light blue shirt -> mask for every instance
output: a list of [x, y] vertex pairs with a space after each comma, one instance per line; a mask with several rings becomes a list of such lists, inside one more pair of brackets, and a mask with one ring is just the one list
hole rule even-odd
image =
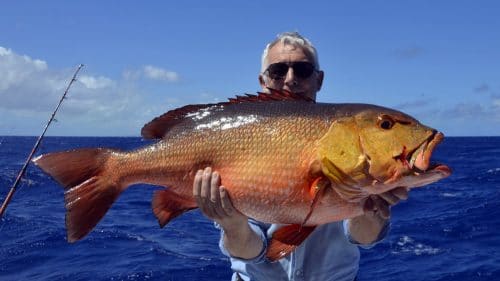
[[[354, 281], [358, 271], [360, 255], [357, 242], [352, 239], [348, 231], [347, 221], [335, 222], [318, 226], [302, 244], [290, 254], [276, 262], [267, 261], [265, 254], [267, 250], [268, 242], [272, 235], [281, 225], [263, 223], [250, 219], [249, 224], [254, 232], [260, 236], [264, 245], [263, 251], [254, 259], [246, 260], [231, 256], [223, 245], [223, 232], [221, 228], [221, 238], [219, 244], [222, 253], [230, 258], [233, 273], [232, 281], [236, 280], [236, 273], [245, 281], [252, 280], [264, 281], [268, 280], [279, 281], [292, 280], [296, 281], [303, 280], [345, 280]], [[364, 247], [370, 247], [384, 238], [388, 234], [389, 223], [387, 223], [375, 243]]]

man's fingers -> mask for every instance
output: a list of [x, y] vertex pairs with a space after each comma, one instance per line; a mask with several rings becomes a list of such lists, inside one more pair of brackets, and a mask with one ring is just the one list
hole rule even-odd
[[366, 213], [372, 214], [373, 216], [375, 209], [375, 204], [372, 198], [370, 197], [368, 197], [365, 202], [363, 206], [363, 211]]
[[193, 195], [195, 198], [195, 199], [200, 196], [201, 188], [202, 177], [203, 175], [203, 170], [198, 170], [194, 178], [193, 185]]
[[210, 199], [210, 185], [211, 183], [212, 171], [210, 167], [207, 167], [203, 172], [202, 182], [201, 187], [201, 191], [200, 195], [202, 200], [206, 201]]
[[390, 207], [387, 201], [379, 196], [371, 196], [375, 206], [374, 209], [377, 214], [379, 214], [382, 218], [387, 219], [390, 217]]
[[406, 200], [408, 197], [408, 189], [405, 187], [399, 187], [392, 190], [383, 193], [378, 195], [381, 197], [391, 205], [395, 205], [396, 204], [401, 200]]
[[202, 207], [203, 209], [203, 203], [201, 199], [201, 187], [203, 174], [203, 170], [198, 170], [195, 176], [193, 183], [193, 196], [198, 206], [203, 213]]
[[399, 202], [400, 199], [396, 196], [390, 191], [387, 192], [385, 192], [378, 195], [390, 205], [394, 205]]
[[363, 208], [364, 212], [368, 214], [377, 214], [381, 217], [385, 219], [389, 219], [391, 214], [390, 206], [397, 204], [401, 200], [406, 200], [408, 197], [408, 189], [405, 187], [399, 187], [390, 191], [376, 195], [372, 195], [366, 199], [365, 204], [364, 202]]
[[196, 201], [201, 212], [207, 217], [218, 222], [236, 219], [240, 217], [246, 219], [246, 217], [240, 213], [234, 208], [227, 192], [223, 186], [220, 186], [221, 182], [220, 176], [218, 172], [212, 172], [212, 168], [208, 167], [203, 170], [198, 170], [194, 177], [193, 188], [193, 196]]
[[394, 195], [400, 199], [401, 200], [407, 200], [408, 198], [409, 192], [407, 188], [405, 187], [400, 187], [396, 188], [391, 191], [393, 195]]
[[211, 189], [210, 187], [211, 195], [210, 202], [217, 217], [219, 219], [223, 218], [226, 215], [223, 209], [221, 202], [220, 193], [219, 188], [220, 190], [220, 176], [218, 172], [213, 172], [211, 182]]
[[[212, 203], [210, 199], [211, 192], [212, 170], [209, 166], [202, 171], [201, 176], [201, 183], [198, 183], [199, 189], [199, 195], [195, 196], [198, 206], [203, 214], [209, 218], [213, 219], [217, 217], [217, 213], [215, 211]], [[195, 185], [196, 183], [196, 177], [198, 174], [195, 177]]]
[[229, 216], [233, 214], [234, 210], [234, 208], [227, 192], [225, 188], [226, 187], [220, 186], [219, 190], [220, 194], [221, 205], [225, 215]]
[[220, 177], [218, 173], [219, 172], [213, 172], [211, 179], [210, 188], [210, 201], [213, 203], [217, 204], [220, 200], [219, 201], [220, 195], [219, 196]]

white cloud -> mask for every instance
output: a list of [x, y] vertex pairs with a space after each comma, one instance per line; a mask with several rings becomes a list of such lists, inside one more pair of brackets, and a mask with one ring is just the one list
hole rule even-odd
[[143, 67], [143, 70], [145, 77], [150, 79], [157, 80], [172, 82], [175, 82], [179, 80], [179, 75], [175, 72], [167, 70], [157, 67], [151, 65], [147, 65]]
[[[103, 76], [87, 74], [83, 68], [73, 85], [56, 118], [60, 121], [54, 124], [51, 128], [53, 134], [68, 135], [124, 135], [138, 135], [143, 124], [152, 119], [151, 112], [161, 112], [161, 105], [152, 101], [148, 102], [136, 84], [125, 81], [116, 80]], [[58, 69], [51, 69], [45, 61], [18, 54], [8, 48], [0, 47], [0, 116], [8, 117], [9, 129], [4, 126], [0, 127], [0, 134], [32, 134], [32, 132], [26, 132], [18, 128], [23, 126], [32, 130], [33, 125], [27, 123], [36, 123], [38, 127], [40, 122], [45, 122], [69, 83], [71, 76], [76, 68]]]
[[99, 89], [103, 88], [114, 87], [116, 83], [112, 80], [108, 78], [102, 76], [98, 77], [94, 77], [86, 75], [83, 75], [77, 80], [83, 83], [87, 88], [92, 89]]
[[153, 80], [171, 82], [175, 82], [179, 81], [180, 77], [177, 72], [167, 70], [156, 66], [150, 65], [146, 65], [138, 69], [132, 69], [125, 70], [122, 74], [123, 79], [129, 81], [133, 81], [138, 80], [142, 78]]
[[39, 73], [47, 70], [48, 67], [46, 62], [39, 60], [34, 60], [29, 57], [16, 54], [11, 50], [0, 46], [0, 91], [4, 91], [10, 88], [18, 86], [22, 82], [35, 76]]
[[[44, 61], [17, 54], [11, 50], [0, 48], [0, 108], [11, 111], [15, 114], [19, 114], [22, 110], [44, 112], [50, 109], [54, 106], [68, 84], [72, 69], [51, 70]], [[86, 110], [94, 110], [95, 97], [98, 91], [108, 91], [114, 88], [115, 83], [111, 79], [104, 77], [96, 77], [89, 75], [82, 75], [74, 85], [69, 96], [70, 100], [77, 100], [79, 105], [73, 104], [73, 108], [82, 108], [88, 105]]]
[[141, 71], [133, 70], [124, 70], [122, 74], [122, 78], [127, 81], [134, 81], [140, 78], [141, 76]]

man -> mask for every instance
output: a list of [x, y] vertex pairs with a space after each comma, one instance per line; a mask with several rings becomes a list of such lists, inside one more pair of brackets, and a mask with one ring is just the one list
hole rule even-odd
[[[289, 255], [274, 263], [266, 260], [265, 255], [268, 240], [279, 225], [267, 224], [250, 219], [232, 207], [231, 201], [221, 182], [219, 174], [208, 167], [204, 170], [198, 170], [193, 185], [193, 194], [203, 214], [210, 219], [215, 221], [221, 230], [220, 248], [223, 253], [230, 257], [233, 271], [233, 280], [355, 280], [358, 271], [359, 255], [358, 245], [368, 247], [384, 238], [388, 231], [390, 207], [408, 196], [407, 188], [400, 188], [368, 199], [364, 207], [365, 211], [364, 215], [341, 222], [335, 222], [320, 226], [296, 249]], [[289, 91], [314, 100], [322, 85], [324, 73], [319, 68], [317, 52], [310, 41], [295, 32], [281, 34], [265, 48], [262, 58], [262, 66], [259, 81], [263, 91], [267, 92], [269, 88]]]

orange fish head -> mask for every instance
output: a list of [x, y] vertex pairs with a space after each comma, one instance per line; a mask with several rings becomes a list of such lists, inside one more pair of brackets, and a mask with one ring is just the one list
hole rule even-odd
[[364, 105], [361, 109], [357, 107], [353, 114], [339, 119], [333, 122], [327, 133], [319, 142], [318, 154], [321, 160], [323, 173], [330, 179], [338, 192], [345, 199], [354, 200], [362, 198], [369, 194], [378, 194], [399, 186], [414, 187], [428, 184], [448, 176], [451, 172], [447, 165], [430, 165], [430, 158], [435, 147], [443, 138], [443, 134], [433, 129], [423, 125], [415, 119], [401, 112], [377, 106]]
[[448, 176], [452, 172], [446, 165], [431, 165], [430, 159], [435, 147], [445, 138], [442, 133], [424, 125], [409, 115], [390, 109], [375, 107], [368, 110], [361, 112], [355, 116], [356, 123], [359, 130], [359, 142], [368, 163], [368, 173], [373, 179], [371, 184], [364, 186], [364, 190], [372, 194], [381, 193], [399, 186], [414, 187], [428, 184]]

